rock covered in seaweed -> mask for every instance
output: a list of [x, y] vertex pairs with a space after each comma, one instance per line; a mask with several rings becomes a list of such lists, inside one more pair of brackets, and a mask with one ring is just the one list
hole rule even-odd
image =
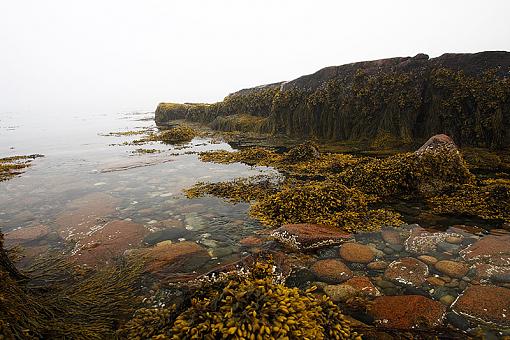
[[331, 245], [340, 244], [352, 238], [352, 235], [340, 229], [335, 227], [317, 224], [310, 224], [305, 223], [301, 224], [286, 224], [274, 230], [271, 234], [272, 237], [287, 246], [295, 250], [311, 250]]

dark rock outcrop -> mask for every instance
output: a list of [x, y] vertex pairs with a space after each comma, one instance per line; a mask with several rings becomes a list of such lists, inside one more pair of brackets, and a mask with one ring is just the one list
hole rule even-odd
[[[361, 62], [324, 68], [313, 74], [300, 77], [292, 81], [271, 84], [243, 90], [230, 94], [221, 102], [210, 104], [181, 104], [163, 103], [159, 105], [156, 114], [156, 124], [163, 125], [174, 119], [185, 119], [205, 123], [222, 130], [236, 129], [240, 125], [249, 127], [256, 132], [280, 133], [300, 137], [314, 136], [325, 139], [344, 141], [366, 141], [376, 146], [405, 144], [417, 140], [424, 140], [432, 135], [442, 133], [448, 134], [460, 145], [500, 148], [510, 146], [510, 52], [500, 51], [490, 51], [471, 54], [446, 54], [430, 60], [427, 55], [419, 54], [414, 57], [403, 57]], [[251, 122], [243, 125], [238, 121]]]

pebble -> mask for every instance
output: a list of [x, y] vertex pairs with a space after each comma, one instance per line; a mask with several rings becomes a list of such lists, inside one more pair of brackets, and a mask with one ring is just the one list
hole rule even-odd
[[434, 266], [436, 270], [450, 277], [456, 278], [460, 278], [465, 277], [469, 270], [469, 266], [466, 263], [448, 260], [437, 261]]
[[426, 280], [429, 283], [434, 286], [441, 286], [445, 285], [445, 282], [441, 279], [437, 277], [433, 276], [429, 277], [427, 277]]
[[449, 236], [445, 238], [445, 240], [446, 242], [452, 244], [461, 244], [463, 240], [463, 238], [462, 237], [450, 236]]
[[370, 270], [383, 270], [387, 268], [388, 264], [387, 262], [383, 261], [375, 261], [367, 264], [367, 268]]
[[369, 263], [374, 259], [375, 255], [373, 251], [369, 246], [357, 243], [344, 243], [340, 248], [339, 255], [345, 260], [349, 262], [358, 263]]
[[447, 306], [451, 305], [455, 300], [455, 297], [454, 297], [450, 295], [444, 295], [438, 300], [442, 303]]
[[333, 302], [344, 302], [353, 297], [357, 295], [357, 290], [353, 287], [351, 285], [345, 284], [340, 284], [338, 285], [328, 285], [323, 288], [323, 291], [330, 297]]
[[435, 257], [427, 255], [420, 255], [422, 256], [418, 256], [418, 259], [423, 262], [427, 264], [428, 265], [433, 265], [438, 261]]
[[394, 250], [388, 247], [385, 247], [383, 250], [384, 253], [388, 255], [390, 255], [394, 253]]

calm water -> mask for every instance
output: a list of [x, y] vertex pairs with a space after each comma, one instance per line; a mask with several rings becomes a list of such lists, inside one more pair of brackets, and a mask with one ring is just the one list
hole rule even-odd
[[[238, 240], [261, 228], [260, 224], [247, 217], [248, 204], [231, 204], [214, 197], [190, 200], [183, 196], [182, 190], [199, 181], [221, 181], [243, 176], [274, 173], [270, 168], [255, 168], [239, 164], [229, 166], [200, 162], [196, 154], [182, 154], [186, 152], [197, 152], [216, 149], [233, 149], [226, 143], [213, 144], [204, 139], [195, 139], [190, 143], [177, 148], [157, 143], [141, 146], [126, 146], [112, 145], [135, 139], [140, 136], [119, 137], [103, 136], [112, 131], [125, 131], [153, 127], [153, 113], [127, 113], [106, 115], [92, 115], [84, 117], [67, 117], [62, 120], [30, 119], [8, 114], [0, 115], [0, 157], [39, 153], [46, 157], [36, 159], [22, 176], [0, 183], [0, 225], [4, 231], [44, 224], [57, 234], [35, 246], [65, 247], [63, 223], [73, 223], [68, 215], [78, 212], [83, 219], [128, 220], [144, 225], [150, 231], [162, 221], [179, 223], [189, 231], [186, 235], [187, 240], [196, 241], [207, 247], [215, 262], [219, 256], [232, 257], [239, 253]], [[132, 151], [140, 147], [160, 149], [162, 153], [147, 155], [133, 154]], [[106, 205], [113, 209], [103, 209]]]

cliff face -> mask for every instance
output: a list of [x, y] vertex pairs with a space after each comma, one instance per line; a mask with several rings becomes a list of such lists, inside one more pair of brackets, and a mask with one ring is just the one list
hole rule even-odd
[[347, 141], [367, 141], [375, 145], [401, 144], [426, 139], [432, 135], [442, 133], [452, 136], [456, 143], [463, 145], [498, 148], [510, 146], [510, 52], [482, 52], [473, 54], [446, 54], [430, 60], [424, 53], [413, 57], [394, 58], [355, 63], [325, 68], [313, 74], [304, 76], [288, 82], [277, 83], [239, 91], [229, 95], [221, 102], [213, 104], [160, 104], [156, 112], [156, 123], [162, 125], [173, 119], [184, 119], [210, 124], [215, 128], [223, 130], [248, 130], [302, 137], [314, 136], [323, 139]]

